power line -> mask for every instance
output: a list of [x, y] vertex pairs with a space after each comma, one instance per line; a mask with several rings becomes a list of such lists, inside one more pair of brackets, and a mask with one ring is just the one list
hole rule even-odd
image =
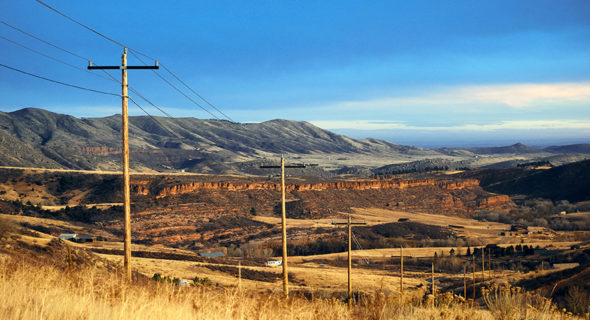
[[[153, 73], [170, 86], [194, 104], [215, 118], [219, 120], [221, 120], [217, 116], [202, 106], [200, 104], [190, 97], [183, 92], [176, 86], [162, 76], [158, 73], [153, 70], [152, 71]], [[134, 53], [134, 50], [130, 50], [131, 54], [132, 54], [141, 62], [145, 65], [146, 63]]]
[[[362, 251], [364, 250], [360, 244], [360, 243], [357, 238], [355, 234], [351, 231], [353, 241], [360, 251]], [[361, 255], [361, 259], [363, 259], [363, 260], [366, 264], [370, 264], [370, 262], [368, 258], [363, 255]]]
[[[22, 47], [33, 52], [58, 62], [99, 77], [122, 84], [121, 82], [106, 71], [102, 70], [108, 77], [108, 78], [81, 68], [45, 54], [9, 39], [1, 36], [0, 37], [14, 44]], [[90, 61], [91, 60], [64, 48], [56, 45], [48, 41], [42, 39], [15, 26], [9, 24], [4, 21], [0, 20], [0, 24], [1, 23], [28, 36], [71, 55], [86, 61]], [[169, 118], [174, 118], [171, 115], [156, 105], [146, 98], [139, 92], [135, 89], [129, 86], [129, 90], [130, 90], [142, 99], [157, 109]]]
[[[15, 68], [2, 64], [0, 64], [2, 67], [18, 72], [37, 78], [58, 84], [79, 89], [107, 95], [111, 95], [120, 97], [122, 95], [102, 91], [83, 87], [62, 82], [44, 77], [34, 74]], [[134, 100], [130, 97], [128, 97], [131, 101], [145, 113], [157, 124], [165, 130], [174, 136], [180, 138], [179, 136], [170, 130], [168, 128], [158, 121]]]
[[62, 12], [56, 9], [44, 2], [39, 0], [34, 0], [36, 1], [42, 5], [57, 13], [62, 16], [75, 23], [100, 36], [120, 46], [124, 47], [126, 46], [122, 44], [91, 28], [81, 23]]
[[[150, 114], [138, 104], [135, 100], [128, 96], [129, 99], [155, 122], [160, 126], [170, 133], [178, 138], [182, 138], [181, 137], [170, 130], [161, 123], [158, 121]], [[129, 90], [130, 90], [141, 98], [166, 115], [170, 118], [174, 118], [172, 116], [152, 103], [148, 99], [144, 97], [138, 92], [134, 89], [129, 86], [128, 85]], [[122, 82], [115, 78], [110, 74], [104, 70], [101, 70], [114, 81], [119, 83], [122, 84]]]
[[[34, 0], [37, 2], [62, 16], [71, 21], [96, 34], [124, 48], [128, 48], [131, 53], [139, 60], [145, 64], [135, 53], [145, 57], [152, 60], [157, 60], [145, 54], [111, 38], [80, 22], [57, 9], [44, 2], [40, 0]], [[196, 105], [208, 113], [216, 119], [220, 120], [218, 117], [203, 107], [167, 80], [160, 75], [154, 71], [154, 73], [169, 85], [188, 99]], [[205, 99], [169, 70], [170, 69], [165, 68], [169, 73], [200, 98], [217, 111], [229, 120], [233, 122], [231, 118], [222, 112], [216, 107]]]
[[183, 138], [178, 135], [170, 130], [165, 126], [149, 113], [142, 107], [132, 98], [128, 96], [129, 100], [133, 103], [145, 113], [157, 124], [169, 133], [177, 138]]
[[160, 66], [173, 76], [173, 77], [181, 83], [187, 88], [191, 91], [202, 100], [221, 114], [230, 121], [234, 122], [236, 122], [216, 107], [203, 97], [194, 90], [183, 81], [170, 70], [166, 67], [164, 65], [160, 64]]
[[57, 58], [48, 55], [36, 50], [17, 42], [0, 35], [0, 39], [2, 39], [11, 43], [17, 46], [21, 47], [34, 53], [42, 56], [49, 59], [68, 66], [75, 69], [91, 74], [98, 77], [112, 81], [112, 79], [110, 79], [101, 75], [94, 73], [88, 71], [75, 65], [69, 63]]
[[[149, 104], [157, 109], [165, 115], [170, 118], [174, 118], [174, 117], [153, 103], [142, 95], [136, 90], [130, 86], [128, 86], [128, 89], [134, 93]], [[121, 81], [112, 76], [111, 74], [106, 71], [102, 69], [100, 70], [102, 71], [114, 81], [122, 85]]]
[[102, 94], [115, 96], [120, 97], [121, 95], [113, 93], [97, 90], [79, 86], [59, 81], [51, 79], [31, 73], [15, 68], [5, 65], [0, 63], [0, 66], [17, 72], [37, 78], [58, 84], [87, 91], [98, 93]]
[[0, 24], [1, 23], [15, 30], [35, 39], [55, 48], [86, 61], [90, 60], [70, 51], [61, 47], [44, 40], [29, 33], [19, 28], [9, 24], [2, 20], [0, 20]]
[[[124, 48], [129, 48], [129, 47], [105, 35], [86, 25], [69, 16], [62, 12], [54, 8], [48, 4], [44, 2], [39, 0], [34, 0], [37, 2], [55, 12], [69, 20], [96, 34]], [[133, 51], [135, 51], [139, 54], [143, 56], [152, 60], [157, 60], [147, 55], [136, 50]]]

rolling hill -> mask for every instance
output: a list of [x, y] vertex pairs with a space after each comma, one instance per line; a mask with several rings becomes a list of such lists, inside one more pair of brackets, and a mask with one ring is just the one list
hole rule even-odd
[[[511, 146], [467, 149], [455, 148], [428, 149], [401, 145], [377, 139], [354, 139], [319, 128], [307, 122], [276, 119], [259, 123], [238, 123], [221, 120], [205, 120], [193, 118], [174, 118], [138, 116], [129, 118], [131, 158], [131, 169], [138, 171], [177, 172], [181, 171], [220, 174], [244, 174], [267, 175], [258, 168], [260, 161], [277, 158], [282, 154], [287, 154], [291, 160], [319, 162], [321, 166], [304, 171], [313, 176], [328, 176], [336, 174], [355, 174], [365, 175], [428, 171], [434, 169], [453, 169], [491, 167], [499, 164], [505, 167], [513, 167], [526, 161], [548, 161], [560, 164], [582, 160], [590, 151], [590, 145], [555, 146], [542, 149], [529, 147], [519, 143]], [[8, 113], [0, 112], [0, 166], [33, 167], [96, 170], [120, 170], [121, 146], [121, 122], [120, 115], [98, 118], [79, 118], [35, 108], [28, 108]]]
[[[140, 116], [130, 118], [130, 146], [132, 153], [133, 165], [137, 168], [148, 168], [153, 170], [174, 169], [201, 169], [205, 167], [214, 172], [226, 172], [232, 170], [218, 163], [241, 162], [284, 154], [323, 154], [342, 155], [367, 154], [386, 157], [399, 155], [432, 156], [439, 152], [410, 146], [403, 146], [380, 140], [372, 139], [356, 140], [321, 129], [309, 123], [276, 119], [260, 123], [237, 123], [221, 120], [204, 120], [192, 118], [154, 118]], [[49, 168], [92, 169], [117, 169], [120, 155], [120, 116], [116, 115], [102, 118], [78, 118], [34, 108], [28, 108], [8, 113], [0, 112], [0, 136], [1, 146], [0, 165], [11, 166], [37, 166]]]

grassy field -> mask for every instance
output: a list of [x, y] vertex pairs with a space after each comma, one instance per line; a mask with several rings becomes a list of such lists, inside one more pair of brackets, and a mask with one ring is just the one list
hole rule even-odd
[[[117, 272], [122, 264], [122, 255], [96, 254], [94, 260], [70, 267], [62, 261], [35, 263], [35, 254], [26, 253], [26, 259], [0, 252], [0, 319], [280, 319], [556, 319], [576, 318], [559, 312], [545, 299], [533, 294], [495, 289], [493, 282], [489, 282], [491, 293], [473, 306], [460, 297], [447, 293], [438, 295], [434, 302], [428, 294], [429, 273], [407, 270], [404, 281], [405, 295], [400, 303], [399, 272], [355, 265], [352, 277], [353, 290], [361, 295], [351, 310], [344, 301], [347, 279], [343, 253], [317, 256], [289, 257], [289, 268], [293, 276], [290, 287], [293, 295], [286, 300], [282, 295], [280, 276], [281, 267], [244, 266], [242, 270], [274, 275], [270, 280], [238, 279], [236, 265], [227, 262], [174, 260], [132, 257], [132, 267], [137, 273], [132, 285], [124, 283]], [[54, 246], [49, 252], [55, 252], [55, 236], [30, 232], [11, 237], [11, 246], [0, 234], [0, 249], [17, 247], [20, 242], [44, 255], [45, 247]], [[42, 226], [57, 226], [77, 232], [85, 230], [84, 226], [61, 221], [19, 216], [0, 215], [1, 219], [16, 224], [27, 223]], [[74, 250], [102, 249], [119, 250], [123, 247], [120, 242], [98, 242], [81, 244], [65, 241], [60, 251], [69, 246]], [[149, 279], [156, 273], [172, 278], [185, 279], [191, 284], [195, 278], [208, 279], [208, 284], [182, 287]], [[353, 252], [353, 257], [365, 256], [373, 260], [399, 255], [399, 249], [377, 249]], [[495, 273], [496, 284], [532, 277], [534, 273], [524, 274], [505, 270], [502, 274]], [[133, 244], [133, 250], [166, 253], [195, 254], [186, 250]], [[432, 256], [433, 252], [451, 248], [405, 248], [404, 256]], [[461, 275], [437, 273], [436, 277], [457, 278]], [[50, 254], [49, 259], [63, 259], [67, 254]], [[331, 261], [341, 263], [323, 264], [317, 261]]]
[[546, 306], [538, 309], [539, 303], [530, 305], [531, 301], [524, 298], [524, 294], [505, 294], [502, 299], [492, 297], [491, 310], [471, 306], [451, 298], [445, 300], [443, 296], [435, 301], [423, 300], [409, 293], [401, 300], [396, 296], [386, 296], [380, 293], [360, 300], [349, 310], [343, 300], [296, 296], [285, 299], [278, 293], [268, 292], [264, 293], [238, 288], [223, 288], [211, 286], [194, 286], [182, 287], [150, 280], [137, 280], [131, 285], [124, 282], [117, 275], [92, 267], [80, 268], [69, 271], [50, 266], [33, 266], [15, 261], [9, 257], [0, 257], [0, 318], [5, 319], [233, 319], [499, 319], [567, 319], [574, 318]]

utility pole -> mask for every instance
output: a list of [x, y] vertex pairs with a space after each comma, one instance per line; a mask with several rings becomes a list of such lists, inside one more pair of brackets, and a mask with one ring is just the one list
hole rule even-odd
[[433, 297], [435, 298], [436, 294], [435, 284], [434, 273], [434, 261], [433, 259], [431, 273], [431, 277], [432, 283], [431, 281], [432, 289], [431, 289]]
[[286, 217], [286, 202], [285, 179], [285, 168], [304, 168], [308, 165], [304, 164], [285, 165], [285, 160], [283, 155], [281, 155], [281, 166], [261, 165], [260, 168], [281, 168], [281, 191], [282, 225], [282, 255], [283, 277], [283, 291], [285, 296], [289, 296], [288, 283], [288, 275], [287, 252], [287, 240]]
[[403, 302], [403, 278], [404, 274], [403, 265], [403, 246], [400, 246], [400, 296], [402, 300], [401, 302]]
[[347, 225], [348, 227], [348, 306], [350, 309], [352, 302], [352, 297], [351, 276], [352, 263], [351, 254], [351, 249], [352, 225], [366, 225], [366, 222], [357, 222], [353, 223], [351, 220], [351, 215], [349, 211], [348, 216], [348, 220], [346, 223], [336, 222], [332, 222], [333, 225]]
[[488, 266], [489, 280], [492, 280], [492, 272], [491, 255], [491, 248], [488, 248]]
[[241, 289], [241, 277], [242, 279], [241, 272], [241, 261], [238, 261], [238, 288]]
[[485, 281], [485, 247], [482, 247], [482, 281], [486, 282]]
[[476, 288], [475, 290], [476, 284], [476, 278], [475, 261], [475, 255], [472, 255], [472, 259], [473, 271], [472, 275], [473, 277], [473, 294], [472, 292], [473, 301], [475, 301], [476, 293]]
[[466, 277], [466, 265], [464, 265], [463, 272], [463, 274], [464, 294], [463, 296], [467, 302], [467, 294]]
[[129, 164], [129, 146], [128, 123], [128, 96], [127, 69], [159, 69], [158, 61], [156, 60], [154, 66], [127, 66], [127, 48], [124, 48], [124, 52], [122, 56], [122, 66], [93, 66], [91, 61], [89, 61], [88, 70], [107, 69], [118, 69], [122, 70], [122, 120], [123, 168], [123, 187], [124, 209], [124, 261], [125, 277], [128, 282], [132, 281], [131, 262], [131, 230], [130, 207]]

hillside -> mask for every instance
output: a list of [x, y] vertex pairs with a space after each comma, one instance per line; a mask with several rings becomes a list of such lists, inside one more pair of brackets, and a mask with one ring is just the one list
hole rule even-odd
[[[439, 154], [435, 151], [406, 146], [401, 146], [385, 141], [373, 139], [356, 140], [321, 129], [306, 122], [282, 120], [273, 120], [260, 123], [237, 123], [221, 120], [204, 120], [192, 118], [168, 118], [156, 117], [157, 122], [148, 116], [130, 117], [130, 142], [132, 165], [135, 169], [146, 168], [157, 171], [178, 170], [221, 173], [241, 172], [237, 167], [228, 164], [287, 154], [304, 155], [316, 154], [335, 155], [369, 155], [373, 157], [393, 157], [401, 155], [429, 156]], [[8, 113], [0, 112], [0, 136], [1, 146], [0, 165], [11, 166], [30, 166], [52, 168], [87, 169], [118, 169], [121, 150], [120, 133], [120, 117], [116, 115], [102, 118], [78, 118], [34, 108], [28, 108]]]
[[537, 197], [545, 198], [555, 200], [567, 200], [573, 202], [588, 200], [590, 199], [590, 160], [585, 160], [560, 166], [546, 170], [537, 170], [525, 168], [499, 169], [487, 169], [468, 172], [461, 175], [464, 178], [471, 178], [478, 179], [484, 189], [493, 192], [512, 195], [525, 195], [532, 198]]
[[496, 147], [478, 148], [474, 148], [468, 149], [477, 154], [519, 154], [534, 153], [539, 152], [539, 150], [525, 145], [520, 143], [516, 143], [516, 144], [508, 146]]
[[[490, 167], [512, 167], [529, 162], [547, 161], [558, 165], [586, 158], [590, 150], [587, 145], [556, 146], [543, 149], [529, 147], [519, 143], [508, 146], [470, 149], [454, 148], [427, 149], [411, 146], [405, 146], [377, 139], [354, 139], [325, 130], [303, 121], [273, 120], [260, 123], [238, 123], [221, 120], [205, 120], [193, 118], [174, 118], [138, 116], [129, 118], [130, 127], [131, 170], [145, 172], [186, 172], [224, 174], [269, 175], [268, 171], [259, 169], [260, 162], [276, 160], [282, 154], [287, 154], [289, 161], [315, 163], [320, 165], [294, 174], [327, 177], [342, 174], [365, 175], [384, 175], [400, 173]], [[8, 113], [0, 112], [0, 166], [57, 168], [111, 171], [120, 170], [121, 147], [121, 120], [119, 115], [100, 118], [79, 118], [35, 108], [28, 108]]]

